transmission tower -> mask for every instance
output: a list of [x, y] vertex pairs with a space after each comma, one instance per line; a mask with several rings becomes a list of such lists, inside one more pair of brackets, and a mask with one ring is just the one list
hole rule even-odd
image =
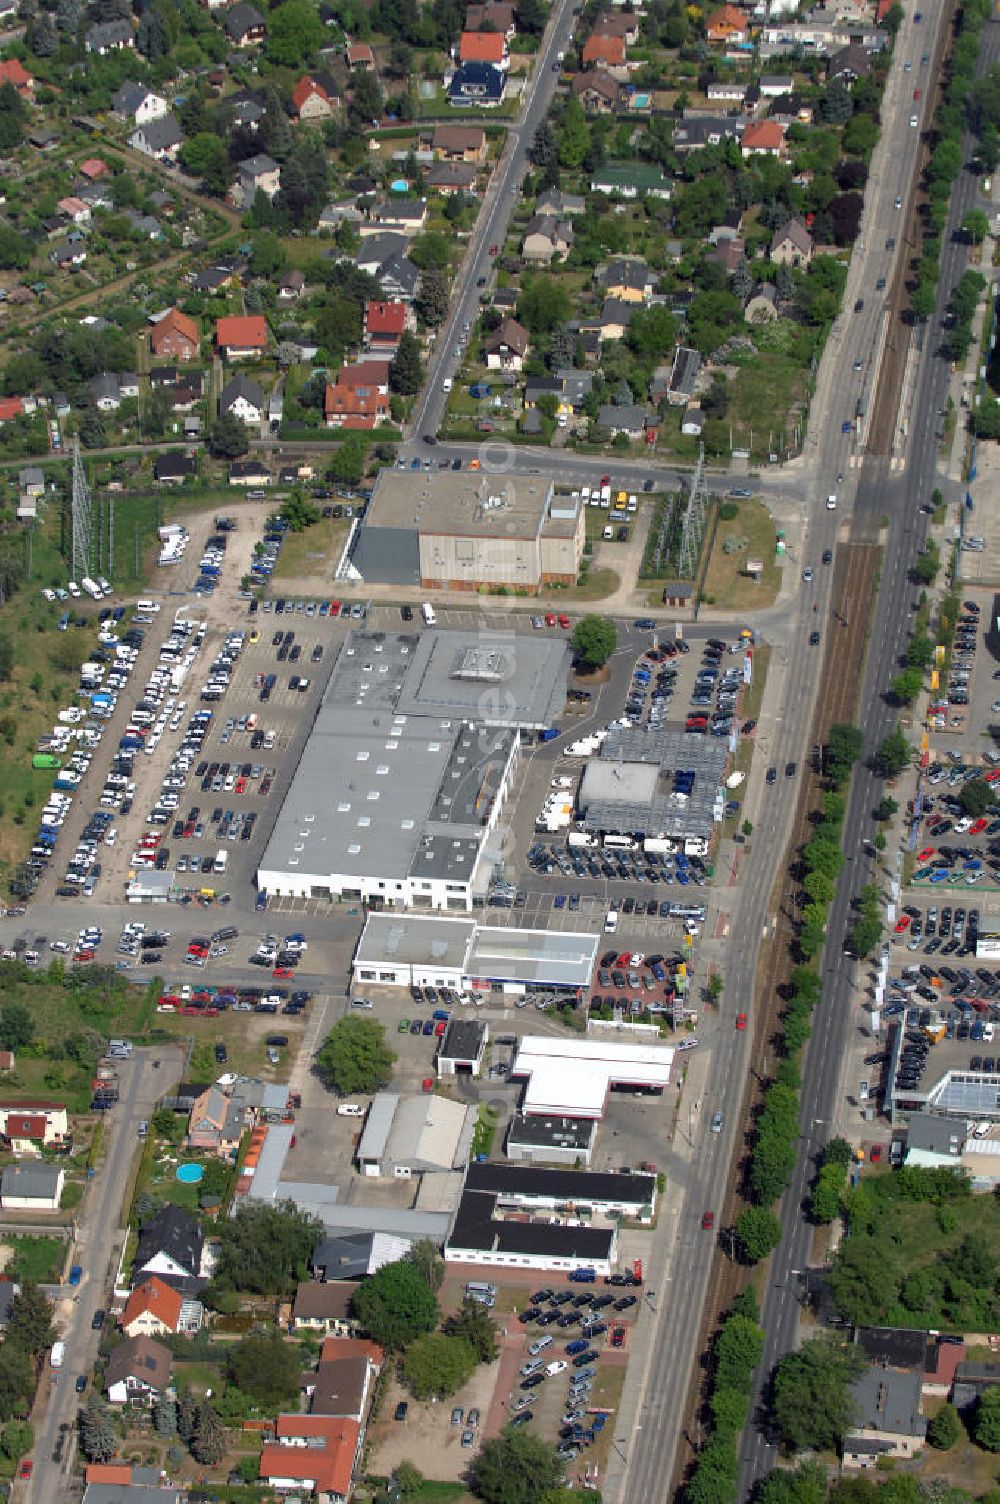
[[703, 535], [708, 504], [708, 498], [704, 482], [704, 445], [699, 447], [699, 458], [691, 479], [689, 495], [683, 523], [683, 527], [679, 550], [678, 571], [681, 579], [694, 579]]
[[91, 497], [80, 450], [79, 439], [74, 438], [71, 506], [72, 510], [72, 556], [71, 560], [72, 578], [77, 579], [89, 574], [91, 565]]

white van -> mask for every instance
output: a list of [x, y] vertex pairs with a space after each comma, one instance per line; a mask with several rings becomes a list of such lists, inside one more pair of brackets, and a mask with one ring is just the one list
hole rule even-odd
[[541, 1352], [554, 1345], [554, 1339], [551, 1335], [546, 1335], [529, 1344], [528, 1352], [531, 1357], [537, 1357]]
[[365, 1109], [362, 1105], [354, 1103], [345, 1103], [338, 1106], [337, 1111], [337, 1116], [358, 1118], [364, 1116]]
[[136, 609], [141, 612], [154, 614], [160, 611], [160, 604], [152, 600], [146, 599], [141, 599], [136, 602]]
[[442, 383], [442, 391], [447, 394], [451, 392], [453, 384], [452, 378], [445, 378]]
[[436, 613], [430, 603], [424, 603], [421, 607], [421, 613], [425, 624], [431, 626], [436, 624]]
[[607, 914], [604, 925], [604, 932], [608, 934], [615, 933], [617, 929], [619, 918], [619, 913], [617, 909], [610, 909]]

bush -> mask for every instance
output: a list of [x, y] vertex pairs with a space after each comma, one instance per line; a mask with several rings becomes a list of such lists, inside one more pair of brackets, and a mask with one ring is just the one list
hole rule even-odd
[[720, 506], [719, 513], [719, 520], [723, 522], [728, 522], [734, 520], [738, 515], [739, 510], [737, 505], [732, 502], [725, 502]]

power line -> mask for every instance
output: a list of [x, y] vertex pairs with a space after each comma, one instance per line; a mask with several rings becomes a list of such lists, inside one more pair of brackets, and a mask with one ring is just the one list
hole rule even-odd
[[91, 497], [80, 449], [78, 436], [74, 441], [71, 509], [72, 539], [71, 569], [73, 578], [77, 579], [89, 574], [91, 555]]
[[704, 532], [708, 503], [708, 495], [705, 487], [704, 472], [705, 451], [703, 443], [699, 447], [699, 458], [691, 479], [688, 500], [684, 518], [679, 552], [678, 571], [680, 578], [686, 580], [694, 578]]

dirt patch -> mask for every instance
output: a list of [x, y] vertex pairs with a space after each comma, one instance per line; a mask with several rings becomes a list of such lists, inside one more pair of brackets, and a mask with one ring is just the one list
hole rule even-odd
[[[414, 1400], [394, 1375], [387, 1384], [379, 1420], [369, 1433], [371, 1444], [369, 1471], [376, 1476], [388, 1476], [404, 1459], [412, 1462], [426, 1477], [457, 1482], [467, 1482], [468, 1470], [484, 1439], [484, 1422], [489, 1412], [501, 1364], [497, 1362], [477, 1370], [468, 1384], [452, 1397], [444, 1401], [428, 1402]], [[475, 1431], [476, 1441], [472, 1447], [462, 1447], [461, 1438], [466, 1429], [465, 1418], [471, 1408], [478, 1408], [482, 1418]], [[399, 1400], [405, 1400], [408, 1405], [407, 1419], [398, 1423], [392, 1418]], [[451, 1424], [451, 1413], [458, 1407], [463, 1411], [463, 1424]]]

